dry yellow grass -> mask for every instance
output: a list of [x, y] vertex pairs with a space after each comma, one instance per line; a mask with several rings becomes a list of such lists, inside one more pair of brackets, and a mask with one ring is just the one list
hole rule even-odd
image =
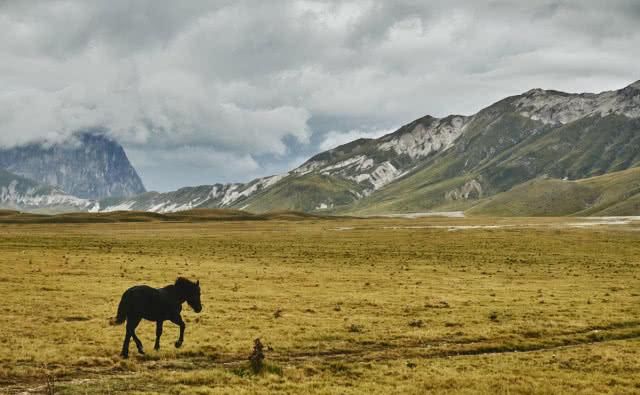
[[[45, 391], [47, 376], [54, 377], [56, 393], [256, 393], [270, 392], [313, 393], [636, 393], [640, 392], [640, 226], [634, 224], [578, 228], [565, 226], [569, 219], [366, 219], [182, 223], [39, 224], [0, 225], [0, 306], [3, 322], [0, 334], [0, 392]], [[187, 328], [183, 349], [172, 348], [178, 329], [167, 322], [160, 352], [153, 352], [154, 325], [143, 321], [137, 332], [147, 348], [147, 356], [139, 357], [132, 346], [130, 361], [118, 357], [125, 328], [108, 325], [124, 289], [142, 283], [163, 287], [180, 275], [201, 279], [203, 313], [184, 312]], [[249, 372], [247, 359], [256, 336], [266, 344], [266, 371], [256, 376]]]

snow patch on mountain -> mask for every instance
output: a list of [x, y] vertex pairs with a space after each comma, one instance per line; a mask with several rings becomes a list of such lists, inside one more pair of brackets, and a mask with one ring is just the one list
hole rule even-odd
[[335, 205], [331, 202], [321, 202], [317, 207], [316, 205], [315, 210], [325, 210], [332, 209], [334, 206]]
[[81, 211], [92, 209], [96, 202], [86, 199], [84, 199], [69, 195], [58, 189], [45, 189], [34, 187], [29, 187], [21, 192], [20, 180], [12, 180], [9, 184], [0, 187], [0, 205], [13, 208], [29, 210], [30, 209], [47, 209], [45, 208], [60, 206]]
[[308, 162], [307, 162], [301, 166], [291, 171], [290, 174], [301, 176], [304, 175], [311, 173], [325, 165], [327, 163], [324, 161], [310, 161]]
[[228, 187], [228, 188], [224, 193], [220, 201], [222, 206], [224, 206], [228, 205], [237, 200], [241, 197], [240, 192], [236, 190], [241, 186], [238, 184], [233, 184]]
[[149, 211], [159, 213], [168, 213], [182, 211], [190, 210], [198, 207], [200, 203], [197, 199], [184, 204], [173, 203], [169, 202], [165, 202], [152, 207]]
[[348, 177], [349, 178], [359, 183], [368, 182], [373, 186], [373, 190], [379, 189], [405, 174], [407, 174], [394, 166], [390, 162], [386, 161], [379, 165], [371, 173], [363, 173]]
[[266, 189], [273, 185], [287, 176], [287, 174], [283, 175], [276, 175], [259, 179], [247, 185], [250, 185], [239, 194], [240, 197], [248, 197], [259, 191]]
[[201, 207], [229, 207], [240, 201], [249, 197], [271, 186], [287, 176], [286, 174], [267, 177], [255, 180], [247, 184], [217, 184], [209, 186], [189, 187], [166, 193], [149, 193], [140, 195], [134, 198], [127, 198], [118, 202], [111, 202], [111, 205], [106, 205], [99, 211], [103, 212], [139, 210], [160, 213], [166, 213], [190, 210]]
[[56, 193], [49, 195], [41, 195], [31, 196], [25, 195], [16, 197], [15, 201], [25, 206], [39, 207], [60, 206], [69, 206], [81, 209], [88, 209], [93, 206], [94, 202], [90, 200], [84, 199], [61, 193]]
[[391, 162], [387, 161], [383, 162], [376, 166], [375, 160], [364, 155], [358, 155], [348, 159], [329, 166], [320, 168], [319, 172], [325, 175], [340, 176], [346, 179], [352, 180], [360, 184], [367, 182], [373, 188], [366, 188], [367, 194], [382, 187], [391, 182], [403, 174], [401, 170], [396, 168]]
[[115, 205], [106, 207], [98, 211], [101, 212], [105, 212], [126, 211], [130, 211], [136, 203], [135, 199], [130, 201], [128, 201]]
[[371, 168], [374, 164], [373, 160], [363, 155], [359, 155], [337, 163], [333, 165], [321, 168], [321, 173], [326, 174], [332, 174], [334, 170], [344, 169], [348, 167], [353, 169], [356, 171], [360, 171], [365, 170]]
[[415, 126], [413, 130], [409, 132], [395, 137], [388, 141], [381, 144], [378, 149], [382, 151], [388, 151], [392, 150], [399, 154], [405, 154], [413, 159], [422, 158], [434, 152], [445, 150], [453, 145], [454, 142], [463, 134], [465, 126], [469, 118], [461, 116], [450, 117], [436, 120], [426, 127], [421, 123]]
[[255, 180], [247, 184], [233, 184], [225, 193], [221, 200], [221, 206], [229, 206], [243, 198], [247, 198], [262, 190], [268, 188], [287, 176], [288, 174], [276, 175]]

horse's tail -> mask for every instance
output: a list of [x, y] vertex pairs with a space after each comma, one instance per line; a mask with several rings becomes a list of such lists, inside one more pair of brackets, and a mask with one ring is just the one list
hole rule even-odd
[[119, 325], [125, 322], [127, 317], [126, 309], [125, 296], [124, 294], [119, 304], [116, 317], [110, 320], [110, 324], [113, 325]]

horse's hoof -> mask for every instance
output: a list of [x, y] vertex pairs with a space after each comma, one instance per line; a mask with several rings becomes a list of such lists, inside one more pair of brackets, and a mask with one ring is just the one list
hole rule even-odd
[[155, 346], [157, 347], [154, 347], [154, 351], [159, 351], [160, 347], [159, 346]]
[[122, 353], [121, 352], [121, 357], [124, 359], [128, 359], [128, 354]]
[[175, 346], [176, 348], [180, 348], [182, 346], [182, 342], [175, 342]]
[[145, 353], [143, 349], [140, 349], [138, 350], [139, 354], [144, 355], [145, 355]]

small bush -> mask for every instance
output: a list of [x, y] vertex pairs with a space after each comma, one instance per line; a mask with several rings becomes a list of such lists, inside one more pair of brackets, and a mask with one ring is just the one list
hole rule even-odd
[[362, 326], [356, 324], [352, 324], [348, 327], [348, 331], [351, 333], [361, 333], [363, 330]]
[[419, 319], [418, 320], [414, 320], [410, 321], [408, 325], [411, 327], [420, 328], [421, 328], [425, 325], [424, 324], [423, 320]]
[[254, 374], [257, 374], [261, 372], [263, 368], [263, 361], [265, 357], [263, 351], [263, 346], [259, 338], [254, 340], [254, 348], [252, 353], [249, 358], [250, 364], [251, 364], [251, 368]]

